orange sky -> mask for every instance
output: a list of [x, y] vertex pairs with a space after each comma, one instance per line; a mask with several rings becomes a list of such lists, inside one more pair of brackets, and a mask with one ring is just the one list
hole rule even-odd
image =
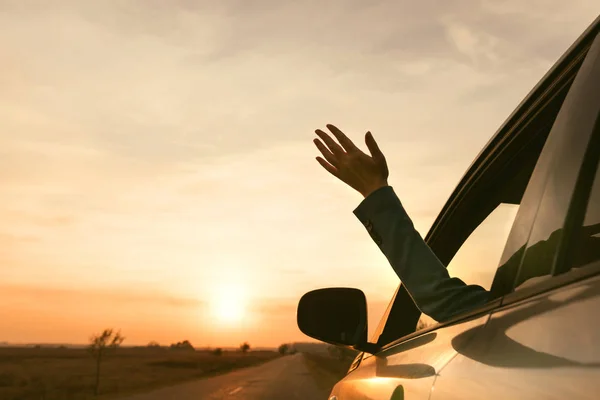
[[84, 343], [90, 334], [109, 326], [122, 329], [128, 344], [144, 344], [154, 339], [164, 344], [187, 339], [197, 346], [236, 345], [245, 340], [256, 346], [274, 346], [287, 341], [306, 340], [294, 324], [297, 299], [309, 289], [331, 286], [356, 286], [367, 293], [373, 329], [399, 281], [352, 212], [361, 197], [320, 169], [312, 142], [313, 130], [333, 122], [362, 144], [363, 132], [371, 129], [388, 159], [392, 182], [420, 232], [425, 233], [460, 177], [487, 140], [543, 74], [599, 12], [596, 1], [519, 0], [444, 1], [326, 2], [232, 1], [27, 2], [0, 0], [0, 231], [0, 341]]

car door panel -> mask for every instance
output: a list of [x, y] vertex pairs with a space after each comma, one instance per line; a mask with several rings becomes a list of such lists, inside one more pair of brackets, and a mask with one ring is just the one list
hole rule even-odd
[[478, 330], [484, 326], [489, 317], [489, 313], [484, 313], [464, 321], [440, 327], [390, 347], [380, 352], [375, 356], [367, 356], [363, 358], [359, 367], [348, 375], [333, 388], [332, 396], [336, 396], [338, 400], [377, 400], [388, 399], [392, 400], [403, 399], [428, 399], [436, 374], [457, 354], [453, 347], [453, 342], [457, 336], [461, 336], [464, 342], [475, 336]]
[[[465, 346], [457, 346], [458, 355], [441, 371], [432, 391], [432, 400], [464, 399], [571, 399], [597, 399], [600, 391], [600, 321], [595, 316], [600, 308], [600, 277], [596, 276], [514, 304], [493, 314], [486, 328]], [[582, 273], [575, 269], [572, 273]]]

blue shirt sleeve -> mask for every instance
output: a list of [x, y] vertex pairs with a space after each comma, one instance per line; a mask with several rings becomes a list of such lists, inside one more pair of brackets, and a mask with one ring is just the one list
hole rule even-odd
[[458, 278], [450, 277], [446, 268], [418, 233], [391, 186], [386, 186], [375, 191], [365, 198], [353, 212], [364, 225], [374, 241], [379, 247], [406, 288], [418, 308], [425, 314], [439, 322], [447, 320], [455, 315], [484, 304], [490, 300], [489, 292], [477, 285], [468, 285]]

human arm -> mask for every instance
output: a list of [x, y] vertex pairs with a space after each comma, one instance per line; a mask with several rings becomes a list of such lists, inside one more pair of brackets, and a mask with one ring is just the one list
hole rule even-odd
[[354, 212], [385, 256], [417, 306], [422, 312], [439, 322], [447, 320], [453, 316], [488, 302], [490, 293], [479, 285], [468, 285], [459, 278], [450, 277], [446, 268], [416, 230], [411, 220], [391, 186], [387, 186], [374, 191], [361, 202]]
[[326, 125], [340, 143], [338, 144], [322, 130], [315, 130], [321, 140], [315, 138], [315, 144], [323, 156], [316, 159], [326, 170], [362, 194], [365, 198], [354, 212], [365, 226], [376, 243], [384, 254], [419, 309], [426, 314], [438, 321], [446, 320], [456, 314], [488, 301], [489, 295], [481, 286], [467, 285], [460, 279], [450, 277], [445, 267], [438, 259], [419, 234], [387, 180], [389, 172], [385, 158], [369, 131], [364, 138], [371, 155], [364, 154], [334, 125]]

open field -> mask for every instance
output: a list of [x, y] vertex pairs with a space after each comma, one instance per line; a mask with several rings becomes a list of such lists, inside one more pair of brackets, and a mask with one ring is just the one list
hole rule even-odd
[[[273, 351], [252, 351], [246, 354], [226, 351], [220, 356], [203, 351], [170, 350], [166, 348], [121, 348], [108, 355], [101, 365], [100, 393], [102, 398], [111, 398], [117, 395], [136, 392], [169, 385], [197, 378], [216, 375], [236, 369], [258, 364], [275, 358], [280, 355]], [[56, 348], [0, 348], [0, 400], [81, 400], [94, 398], [95, 363], [91, 355], [84, 349]]]

